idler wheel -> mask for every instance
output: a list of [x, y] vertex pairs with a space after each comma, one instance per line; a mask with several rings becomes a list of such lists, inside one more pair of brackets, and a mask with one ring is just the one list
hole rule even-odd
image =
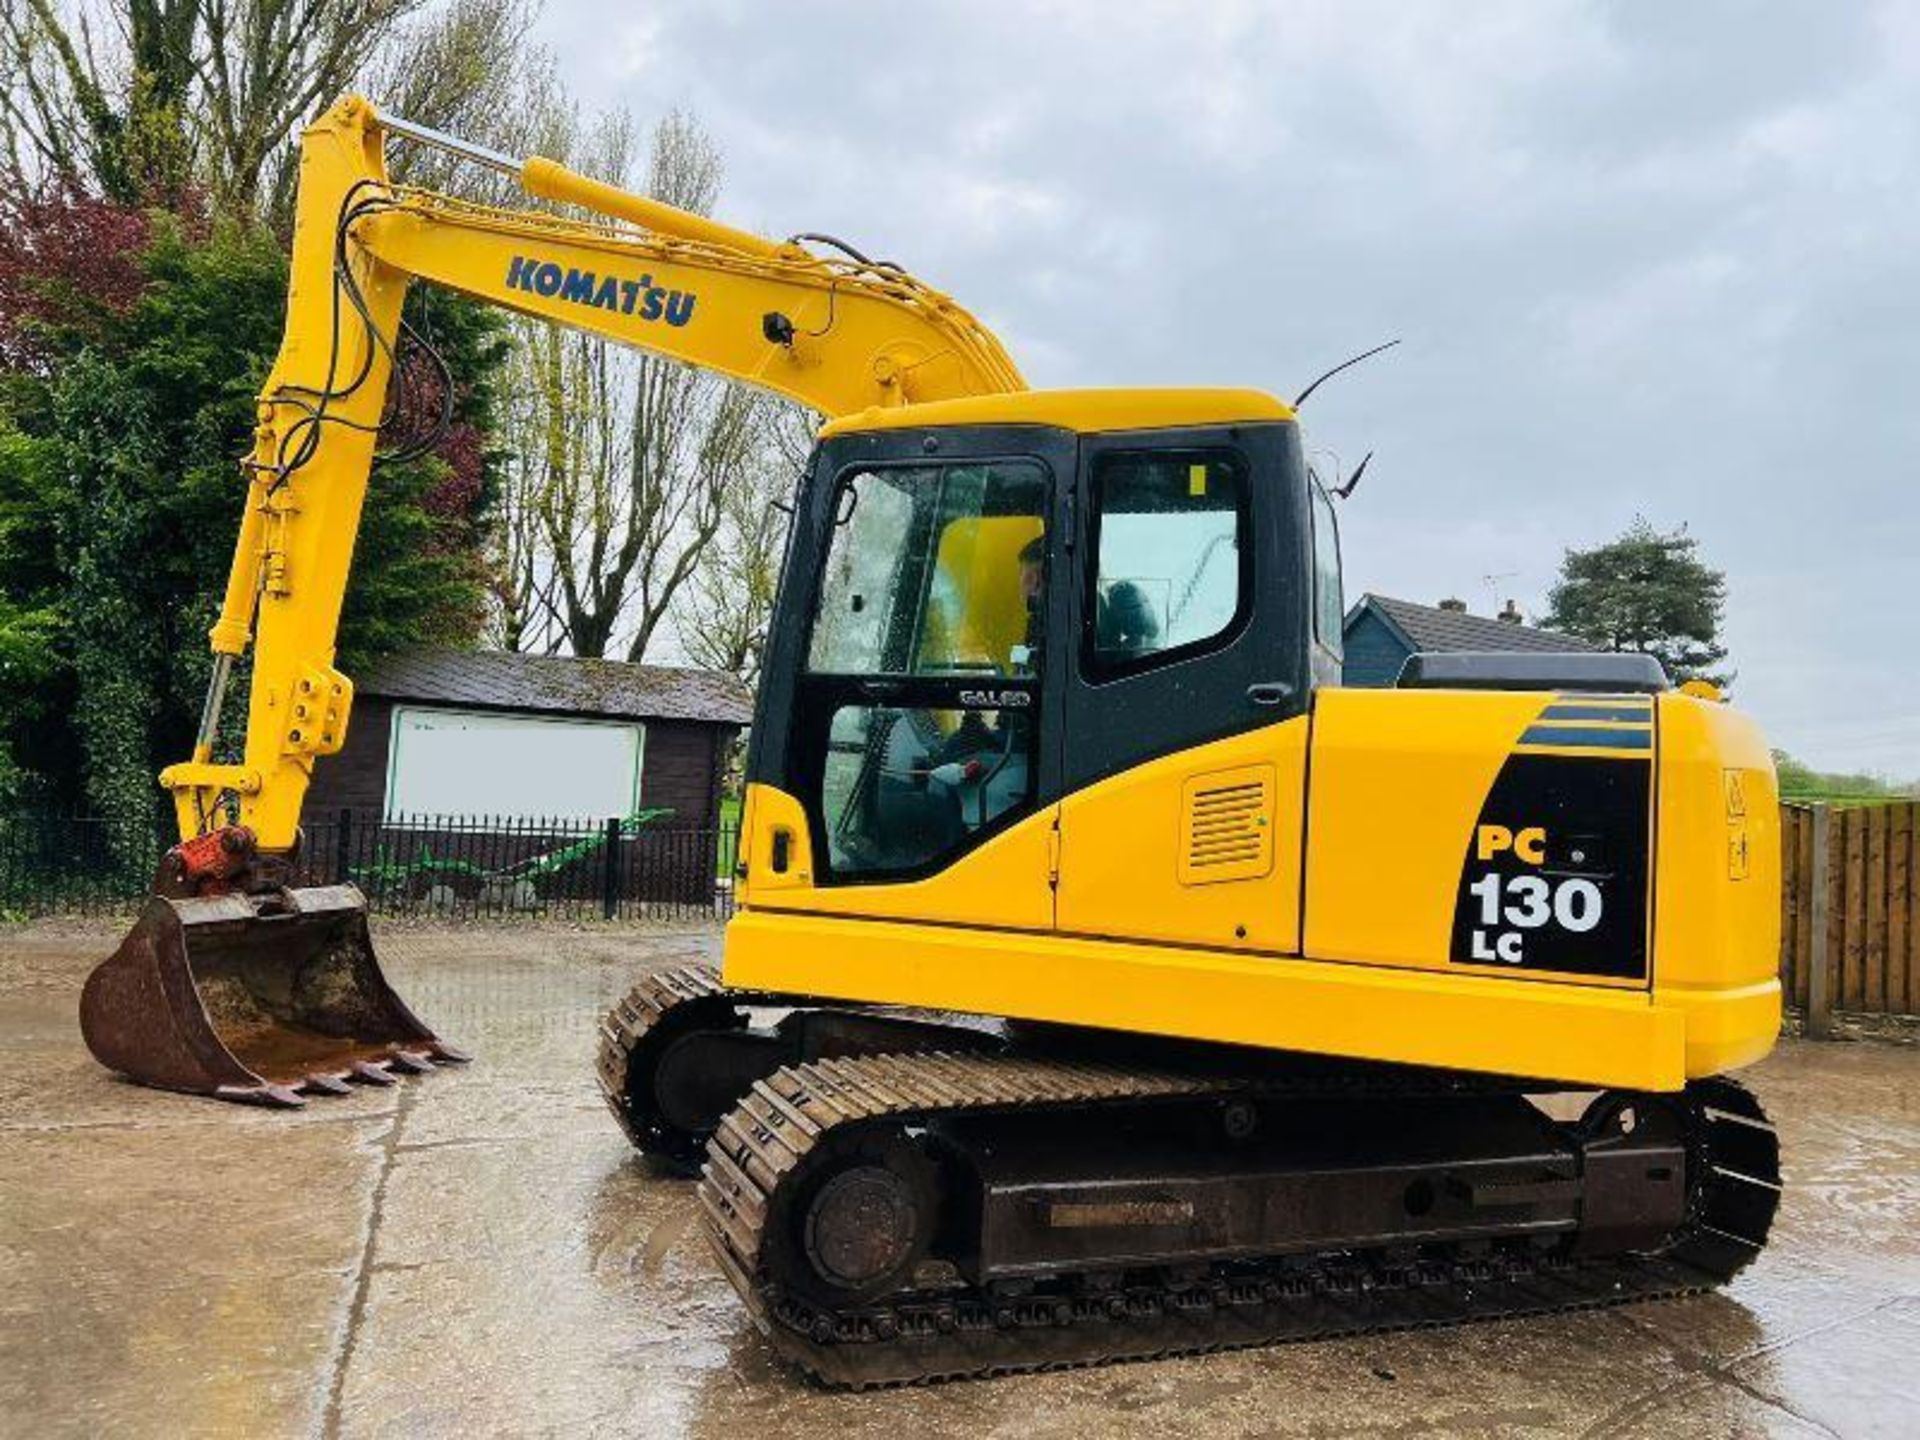
[[866, 1165], [834, 1175], [819, 1189], [805, 1217], [804, 1239], [809, 1260], [823, 1279], [845, 1289], [862, 1289], [902, 1267], [914, 1249], [919, 1230], [913, 1197], [905, 1180], [882, 1166]]
[[834, 1307], [864, 1303], [906, 1286], [932, 1245], [938, 1206], [937, 1174], [933, 1166], [906, 1135], [872, 1136], [830, 1160], [813, 1184], [806, 1186], [794, 1213], [793, 1237], [798, 1251], [789, 1277], [816, 1300]]

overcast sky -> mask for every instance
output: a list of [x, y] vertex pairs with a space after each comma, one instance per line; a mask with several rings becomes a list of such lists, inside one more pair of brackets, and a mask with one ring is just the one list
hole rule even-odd
[[1403, 347], [1328, 384], [1303, 412], [1308, 448], [1378, 456], [1343, 518], [1348, 587], [1430, 602], [1455, 594], [1486, 614], [1508, 595], [1537, 615], [1565, 547], [1604, 541], [1641, 514], [1663, 529], [1685, 523], [1727, 578], [1735, 694], [1780, 745], [1821, 766], [1920, 775], [1920, 159], [1920, 5], [1507, 3], [890, 3], [552, 0], [541, 34], [585, 103], [697, 113], [728, 157], [724, 217], [769, 232], [832, 231], [948, 290], [997, 329], [1034, 386], [1235, 383], [1290, 395], [1321, 368], [1394, 335]]

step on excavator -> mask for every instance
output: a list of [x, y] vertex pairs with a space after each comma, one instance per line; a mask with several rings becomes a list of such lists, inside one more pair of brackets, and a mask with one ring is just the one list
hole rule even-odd
[[[238, 766], [196, 758], [167, 772], [187, 844], [258, 858], [184, 866], [242, 873], [220, 896], [154, 902], [142, 957], [109, 962], [155, 981], [153, 1006], [203, 1051], [217, 1005], [186, 1003], [216, 973], [287, 1028], [290, 978], [324, 955], [349, 1011], [300, 1021], [350, 1052], [430, 1049], [380, 983], [355, 893], [262, 889], [248, 878], [290, 853], [311, 764], [340, 745], [352, 690], [332, 668], [333, 631], [407, 283], [417, 278], [784, 393], [826, 417], [794, 499], [794, 519], [751, 732], [733, 916], [719, 965], [649, 972], [601, 1024], [597, 1078], [624, 1133], [660, 1165], [698, 1172], [698, 1203], [718, 1261], [778, 1353], [829, 1385], [887, 1385], [1614, 1304], [1723, 1285], [1762, 1249], [1779, 1197], [1779, 1146], [1758, 1101], [1728, 1073], [1767, 1054], [1777, 1033], [1778, 828], [1773, 764], [1758, 729], [1699, 683], [1674, 688], [1650, 658], [1608, 654], [1417, 654], [1391, 689], [1343, 689], [1340, 552], [1334, 501], [1305, 461], [1295, 404], [1240, 389], [1031, 390], [988, 328], [906, 271], [823, 235], [772, 242], [534, 160], [516, 161], [345, 99], [304, 133], [287, 342], [263, 396], [248, 506], [214, 651], [230, 658], [258, 625], [246, 757]], [[496, 209], [389, 183], [383, 144], [400, 137], [506, 172], [565, 213]], [[205, 966], [150, 938], [192, 914], [249, 964]], [[185, 1089], [133, 1045], [108, 1063]]]

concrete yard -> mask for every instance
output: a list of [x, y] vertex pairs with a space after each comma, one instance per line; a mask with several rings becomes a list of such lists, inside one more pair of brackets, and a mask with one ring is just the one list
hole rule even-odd
[[0, 1428], [13, 1435], [594, 1435], [762, 1437], [1204, 1435], [1908, 1435], [1920, 1433], [1920, 1048], [1895, 1042], [1786, 1043], [1749, 1077], [1782, 1128], [1788, 1191], [1771, 1250], [1725, 1294], [1587, 1314], [878, 1394], [825, 1394], [774, 1362], [703, 1247], [690, 1186], [636, 1160], [601, 1105], [589, 1068], [596, 1019], [640, 969], [715, 950], [711, 930], [375, 927], [396, 987], [444, 1036], [477, 1052], [473, 1066], [276, 1114], [146, 1091], [108, 1077], [83, 1050], [74, 1015], [81, 978], [116, 936], [107, 926], [0, 929]]

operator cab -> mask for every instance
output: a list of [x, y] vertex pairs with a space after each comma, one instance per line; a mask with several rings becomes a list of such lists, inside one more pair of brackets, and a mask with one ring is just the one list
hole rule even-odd
[[1256, 392], [1033, 392], [866, 413], [827, 426], [803, 485], [755, 723], [748, 779], [791, 794], [806, 808], [815, 886], [857, 885], [924, 878], [1066, 794], [1146, 761], [1303, 713], [1315, 684], [1337, 683], [1342, 607], [1332, 506], [1307, 473], [1290, 410]]

